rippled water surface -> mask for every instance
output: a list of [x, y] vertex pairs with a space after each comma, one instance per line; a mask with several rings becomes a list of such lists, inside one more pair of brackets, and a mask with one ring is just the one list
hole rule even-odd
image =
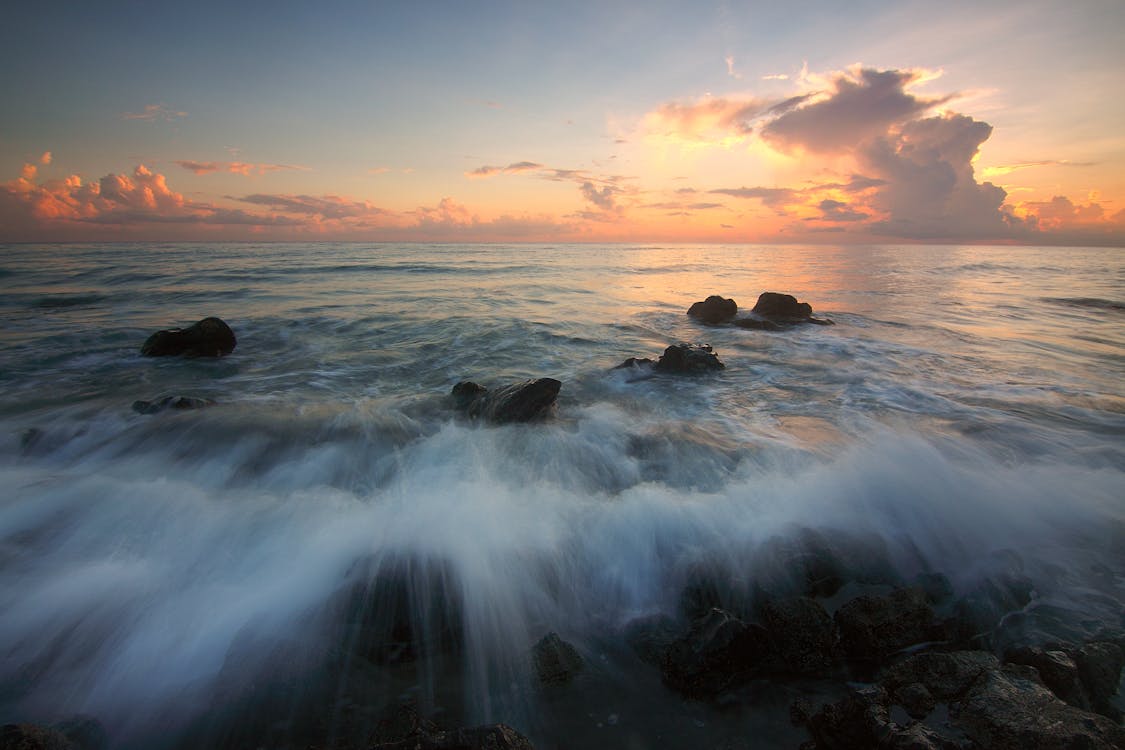
[[[811, 530], [883, 549], [903, 576], [943, 571], [960, 592], [1015, 566], [1036, 584], [1036, 597], [1008, 626], [1012, 638], [1080, 637], [1122, 623], [1125, 576], [1125, 252], [1119, 249], [935, 247], [259, 245], [168, 245], [0, 246], [0, 720], [54, 721], [76, 713], [97, 716], [120, 747], [222, 742], [302, 747], [311, 738], [360, 736], [382, 706], [407, 697], [458, 722], [508, 721], [550, 748], [563, 736], [590, 747], [695, 747], [722, 735], [755, 732], [765, 746], [796, 746], [801, 739], [786, 721], [683, 702], [659, 685], [659, 675], [621, 646], [620, 631], [634, 617], [674, 612], [685, 584], [701, 566], [718, 571], [746, 598], [777, 572], [763, 562], [763, 549]], [[465, 378], [490, 386], [542, 375], [563, 381], [556, 417], [542, 424], [483, 427], [455, 419], [444, 397]], [[764, 290], [792, 293], [837, 324], [776, 333], [700, 325], [683, 314], [691, 302], [719, 293], [747, 308]], [[394, 663], [361, 652], [355, 591], [399, 591], [366, 598], [377, 613], [394, 606], [411, 610], [414, 633], [454, 639], [460, 647]], [[220, 360], [145, 359], [138, 350], [151, 331], [222, 316], [239, 337], [235, 353]], [[527, 648], [551, 629], [575, 644], [588, 663], [582, 694], [544, 694], [532, 685]], [[612, 367], [631, 355], [653, 357], [678, 340], [709, 343], [727, 366], [715, 375], [637, 379]], [[167, 395], [212, 398], [216, 405], [197, 411], [139, 415], [130, 404]], [[767, 691], [753, 700], [783, 713], [789, 697]], [[255, 717], [240, 739], [224, 711]]]

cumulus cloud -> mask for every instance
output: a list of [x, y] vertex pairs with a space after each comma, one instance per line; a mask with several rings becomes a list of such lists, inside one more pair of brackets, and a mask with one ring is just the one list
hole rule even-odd
[[591, 182], [587, 181], [580, 184], [580, 190], [582, 195], [586, 200], [604, 211], [611, 211], [615, 209], [615, 196], [618, 191], [615, 187], [607, 185], [600, 189]]
[[1039, 229], [1052, 229], [1071, 228], [1078, 226], [1097, 224], [1106, 219], [1106, 210], [1098, 203], [1093, 201], [1084, 205], [1076, 204], [1065, 196], [1054, 196], [1051, 201], [1039, 202], [1026, 202], [1020, 205], [1035, 221]]
[[817, 153], [837, 152], [853, 148], [871, 138], [885, 134], [891, 126], [906, 122], [947, 101], [949, 97], [930, 99], [916, 97], [905, 88], [923, 78], [922, 72], [911, 70], [878, 70], [863, 68], [833, 77], [831, 91], [817, 95], [807, 95], [763, 127], [761, 136], [776, 148], [786, 151], [801, 149]]
[[218, 172], [237, 174], [247, 176], [255, 174], [260, 175], [272, 172], [283, 171], [309, 171], [306, 167], [278, 164], [250, 163], [238, 161], [221, 162], [209, 161], [178, 160], [173, 163], [196, 174], [208, 174]]
[[51, 151], [46, 151], [39, 157], [39, 163], [43, 165], [50, 165], [53, 159]]
[[671, 102], [663, 104], [644, 118], [643, 126], [647, 134], [698, 141], [708, 141], [724, 135], [747, 136], [753, 132], [755, 120], [780, 103], [775, 100], [758, 99], [753, 97], [725, 98], [706, 98], [693, 102]]
[[188, 112], [175, 110], [163, 104], [150, 104], [145, 106], [141, 112], [127, 112], [122, 114], [122, 118], [128, 120], [134, 120], [152, 122], [160, 121], [169, 122], [187, 117]]

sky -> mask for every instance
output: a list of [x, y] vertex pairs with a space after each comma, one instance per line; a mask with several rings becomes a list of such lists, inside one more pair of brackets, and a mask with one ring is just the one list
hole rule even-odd
[[1125, 245], [1125, 2], [1118, 0], [943, 2], [840, 0], [836, 2], [490, 2], [73, 2], [42, 0], [5, 9], [0, 48], [0, 241], [257, 241], [978, 243]]

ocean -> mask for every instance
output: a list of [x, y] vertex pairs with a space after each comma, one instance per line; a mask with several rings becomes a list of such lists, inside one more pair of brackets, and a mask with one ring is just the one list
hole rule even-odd
[[[868, 550], [906, 582], [923, 573], [945, 574], [956, 597], [1013, 574], [1033, 584], [1032, 595], [989, 634], [992, 645], [1084, 638], [1125, 624], [1125, 249], [945, 246], [229, 244], [0, 245], [0, 721], [57, 722], [78, 714], [97, 718], [115, 747], [300, 747], [365, 738], [388, 705], [406, 700], [453, 725], [504, 721], [530, 736], [538, 747], [709, 748], [735, 737], [754, 737], [751, 747], [796, 747], [806, 736], [787, 721], [790, 700], [832, 688], [807, 682], [759, 685], [735, 708], [686, 700], [662, 685], [659, 670], [640, 659], [622, 635], [637, 618], [676, 614], [704, 570], [724, 605], [744, 606], [787, 579], [775, 551], [815, 533], [831, 547]], [[555, 415], [541, 423], [483, 426], [454, 415], [447, 394], [462, 379], [492, 387], [539, 376], [562, 381]], [[691, 303], [717, 293], [748, 309], [765, 290], [793, 294], [836, 324], [772, 332], [703, 325], [684, 314]], [[144, 358], [139, 347], [155, 330], [191, 324], [206, 316], [220, 316], [236, 331], [238, 348], [222, 359]], [[629, 357], [654, 357], [677, 341], [710, 344], [727, 367], [718, 373], [643, 377], [613, 367]], [[550, 631], [574, 645], [586, 664], [576, 687], [544, 689], [535, 683], [529, 649]], [[198, 410], [138, 414], [132, 402], [183, 395], [216, 402]], [[830, 610], [865, 584], [853, 582], [823, 603]]]

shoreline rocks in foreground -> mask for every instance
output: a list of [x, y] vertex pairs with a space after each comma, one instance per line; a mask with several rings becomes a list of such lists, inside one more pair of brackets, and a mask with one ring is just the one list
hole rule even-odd
[[456, 410], [472, 418], [498, 424], [536, 421], [548, 417], [552, 411], [561, 387], [561, 382], [552, 378], [539, 378], [524, 381], [490, 390], [471, 381], [458, 382], [452, 389], [451, 396]]
[[146, 340], [140, 350], [141, 355], [153, 357], [166, 356], [206, 357], [221, 357], [229, 354], [235, 349], [237, 342], [234, 332], [222, 319], [215, 317], [207, 317], [186, 328], [176, 328], [157, 331]]
[[692, 304], [687, 312], [689, 316], [709, 325], [732, 324], [738, 327], [750, 329], [776, 331], [802, 324], [833, 325], [833, 320], [813, 317], [812, 305], [806, 302], [800, 302], [792, 295], [774, 292], [763, 292], [747, 317], [738, 318], [738, 306], [735, 300], [723, 298], [719, 295], [708, 296], [705, 300]]

